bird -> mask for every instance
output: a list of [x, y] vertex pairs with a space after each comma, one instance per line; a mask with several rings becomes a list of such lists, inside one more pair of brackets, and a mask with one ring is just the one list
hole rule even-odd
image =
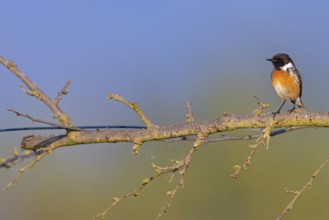
[[283, 107], [287, 100], [290, 100], [293, 104], [293, 108], [288, 111], [291, 112], [295, 110], [296, 106], [301, 109], [304, 109], [304, 105], [301, 99], [302, 93], [302, 79], [300, 74], [293, 61], [288, 54], [284, 53], [277, 53], [270, 58], [265, 60], [272, 62], [274, 68], [271, 74], [271, 78], [273, 87], [276, 94], [279, 98], [283, 99], [283, 103], [277, 111], [273, 113], [275, 117], [275, 115], [280, 113], [282, 107]]

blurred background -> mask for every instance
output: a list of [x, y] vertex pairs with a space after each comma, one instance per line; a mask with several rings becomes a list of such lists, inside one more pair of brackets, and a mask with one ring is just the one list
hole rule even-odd
[[[291, 1], [233, 1], [229, 2], [205, 0], [175, 1], [116, 1], [90, 0], [68, 1], [54, 1], [6, 1], [1, 3], [0, 55], [16, 62], [21, 70], [51, 97], [55, 97], [68, 78], [72, 80], [69, 93], [62, 101], [60, 106], [77, 125], [142, 125], [136, 114], [122, 104], [107, 99], [108, 93], [118, 93], [129, 100], [139, 102], [148, 117], [155, 123], [162, 126], [184, 122], [186, 104], [189, 99], [192, 103], [194, 115], [197, 120], [210, 120], [221, 116], [223, 112], [246, 114], [258, 107], [254, 95], [270, 105], [269, 112], [276, 111], [282, 101], [276, 97], [271, 85], [270, 76], [272, 65], [265, 59], [280, 51], [290, 54], [303, 77], [303, 102], [309, 111], [328, 111], [328, 73], [326, 69], [329, 55], [329, 19], [327, 2]], [[162, 219], [275, 219], [292, 198], [283, 191], [284, 187], [294, 190], [300, 189], [329, 154], [327, 129], [306, 129], [271, 138], [269, 151], [262, 146], [256, 154], [250, 167], [235, 180], [229, 178], [235, 164], [242, 164], [249, 153], [248, 145], [255, 141], [222, 142], [204, 145], [195, 156], [188, 171], [185, 188], [177, 194], [169, 211]], [[65, 219], [91, 219], [110, 204], [113, 196], [119, 196], [131, 191], [140, 184], [143, 179], [153, 174], [151, 163], [164, 166], [170, 164], [172, 159], [182, 159], [190, 148], [192, 143], [176, 143], [151, 142], [143, 145], [138, 159], [134, 156], [130, 144], [111, 144], [85, 145], [59, 149], [45, 158], [22, 176], [19, 183], [7, 191], [0, 191], [0, 219], [50, 220]], [[23, 93], [19, 88], [21, 82], [1, 65], [0, 70], [0, 110], [1, 128], [38, 125], [5, 110], [9, 108], [47, 120], [53, 120], [50, 111], [41, 103]], [[136, 198], [128, 199], [115, 208], [108, 219], [154, 219], [167, 200], [166, 192], [174, 188], [178, 178], [169, 184], [170, 176], [163, 176], [152, 183]], [[329, 219], [329, 194], [327, 190], [329, 182], [329, 167], [320, 173], [311, 190], [306, 191], [297, 201], [292, 212], [288, 214], [287, 219]], [[0, 158], [10, 158], [23, 137], [30, 134], [63, 133], [54, 131], [44, 132], [23, 132], [1, 133]], [[4, 186], [12, 179], [23, 164], [7, 170], [0, 170], [0, 187]], [[258, 130], [233, 132], [228, 134], [255, 134]], [[289, 103], [284, 108], [283, 112], [292, 107]]]

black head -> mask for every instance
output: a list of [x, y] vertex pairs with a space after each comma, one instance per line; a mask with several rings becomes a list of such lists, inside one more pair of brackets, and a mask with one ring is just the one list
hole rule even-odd
[[288, 54], [282, 53], [277, 53], [279, 54], [275, 54], [272, 58], [266, 59], [267, 61], [271, 61], [275, 69], [279, 69], [284, 66], [290, 62], [290, 63], [294, 64], [292, 60]]

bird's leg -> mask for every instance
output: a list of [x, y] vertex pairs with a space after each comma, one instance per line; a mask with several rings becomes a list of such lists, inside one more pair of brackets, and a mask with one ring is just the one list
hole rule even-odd
[[280, 113], [281, 109], [286, 102], [286, 100], [284, 100], [284, 101], [280, 107], [277, 111], [272, 113], [273, 114], [273, 118], [278, 114]]
[[293, 108], [288, 111], [289, 113], [293, 112], [296, 108], [296, 103], [292, 101], [293, 105]]

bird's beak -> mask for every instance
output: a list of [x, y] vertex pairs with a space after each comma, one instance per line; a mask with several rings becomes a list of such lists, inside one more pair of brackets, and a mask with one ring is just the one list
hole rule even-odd
[[265, 60], [270, 61], [272, 62], [274, 60], [271, 58], [269, 58]]

